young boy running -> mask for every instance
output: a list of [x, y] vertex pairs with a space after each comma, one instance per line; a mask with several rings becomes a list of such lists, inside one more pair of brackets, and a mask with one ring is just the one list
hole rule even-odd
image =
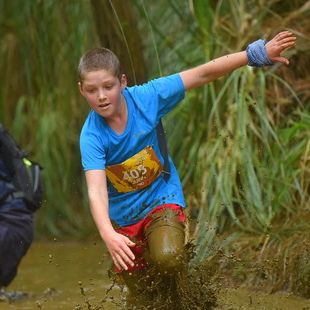
[[185, 204], [180, 179], [171, 158], [169, 158], [170, 174], [167, 178], [164, 167], [164, 158], [160, 150], [156, 129], [162, 117], [174, 108], [185, 97], [185, 92], [208, 83], [236, 69], [249, 64], [258, 67], [278, 62], [289, 64], [289, 60], [280, 56], [282, 52], [294, 45], [296, 38], [291, 32], [285, 31], [278, 34], [270, 41], [258, 40], [248, 46], [247, 50], [224, 56], [186, 71], [153, 80], [140, 86], [127, 87], [126, 76], [120, 70], [119, 60], [109, 49], [97, 48], [89, 51], [81, 57], [78, 69], [79, 73], [79, 89], [91, 108], [81, 132], [80, 143], [82, 162], [86, 177], [91, 212], [101, 237], [106, 245], [117, 271], [125, 277], [130, 273], [145, 269], [150, 263], [161, 270], [171, 272], [178, 270], [185, 241], [184, 225], [185, 217], [183, 210]]

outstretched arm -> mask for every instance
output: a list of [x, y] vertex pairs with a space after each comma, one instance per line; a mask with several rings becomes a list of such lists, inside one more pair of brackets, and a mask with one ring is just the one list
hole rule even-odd
[[91, 212], [101, 237], [105, 243], [115, 265], [119, 269], [127, 270], [129, 265], [133, 266], [134, 265], [133, 261], [135, 257], [130, 248], [136, 245], [130, 239], [123, 235], [116, 232], [111, 223], [108, 210], [108, 197], [106, 181], [106, 174], [104, 170], [90, 170], [85, 172], [91, 211]]
[[[209, 62], [194, 68], [181, 72], [180, 75], [183, 81], [186, 91], [203, 85], [215, 80], [220, 77], [225, 75], [234, 70], [248, 64], [248, 59], [246, 51], [230, 54], [214, 59]], [[269, 59], [273, 62], [279, 62], [289, 64], [289, 60], [281, 56], [281, 53], [295, 44], [296, 38], [292, 33], [288, 31], [284, 31], [279, 33], [271, 40], [265, 45], [267, 55]]]

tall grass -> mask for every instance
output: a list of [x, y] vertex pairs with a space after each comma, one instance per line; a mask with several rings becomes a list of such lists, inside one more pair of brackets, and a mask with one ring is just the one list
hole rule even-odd
[[[206, 87], [199, 102], [207, 107], [191, 104], [190, 113], [186, 121], [192, 133], [187, 145], [182, 146], [184, 153], [176, 146], [184, 177], [194, 186], [194, 193], [199, 202], [198, 226], [196, 234], [197, 238], [197, 260], [203, 260], [210, 252], [210, 246], [216, 231], [223, 231], [228, 220], [243, 231], [258, 233], [272, 233], [275, 218], [281, 214], [285, 217], [289, 217], [298, 208], [307, 206], [299, 204], [309, 200], [309, 193], [302, 188], [301, 170], [298, 164], [306, 150], [309, 126], [304, 127], [303, 137], [294, 143], [290, 140], [284, 140], [280, 122], [276, 124], [273, 119], [266, 94], [269, 84], [284, 89], [290, 103], [295, 105], [295, 110], [303, 106], [292, 86], [285, 82], [278, 73], [277, 66], [269, 70], [253, 70], [246, 68], [236, 71], [227, 78]], [[234, 1], [218, 2], [214, 7], [205, 5], [205, 1], [192, 1], [192, 8], [204, 39], [212, 49], [215, 43], [221, 47], [221, 51], [216, 53], [222, 54], [243, 48], [245, 43], [256, 37], [264, 35], [262, 29], [272, 13], [271, 9], [276, 2], [266, 2], [264, 8], [259, 6], [252, 7], [253, 16], [249, 17], [249, 2], [238, 1], [238, 6]], [[290, 129], [290, 115], [286, 115], [285, 123]], [[283, 29], [274, 29], [270, 34], [267, 27], [265, 33], [270, 35]], [[195, 162], [195, 168], [190, 170], [190, 176], [187, 167]], [[220, 41], [209, 40], [210, 36]], [[207, 56], [214, 55], [211, 50]], [[206, 115], [200, 111], [208, 111]], [[177, 141], [174, 136], [171, 141]], [[186, 136], [185, 132], [179, 134]], [[227, 39], [228, 35], [233, 39]]]
[[83, 177], [81, 173], [80, 158], [78, 144], [79, 129], [86, 114], [87, 107], [79, 98], [77, 86], [76, 67], [80, 56], [84, 50], [92, 41], [96, 41], [96, 34], [91, 21], [91, 14], [89, 6], [86, 2], [31, 1], [1, 1], [1, 22], [2, 26], [1, 41], [1, 60], [10, 59], [10, 61], [0, 61], [1, 70], [7, 78], [1, 87], [1, 119], [20, 143], [44, 168], [43, 172], [45, 184], [45, 201], [44, 206], [37, 214], [37, 228], [39, 234], [44, 231], [56, 236], [63, 234], [83, 234], [87, 225], [85, 214], [89, 211], [84, 207], [82, 191]]
[[[308, 63], [305, 56], [309, 49], [308, 25], [306, 21], [309, 14], [309, 1], [260, 1], [248, 1], [174, 0], [153, 2], [134, 0], [135, 7], [139, 13], [139, 23], [144, 39], [144, 55], [148, 62], [149, 78], [174, 73], [224, 54], [244, 49], [247, 43], [263, 36], [268, 37], [283, 29], [290, 29], [298, 33], [299, 41], [296, 49], [292, 49], [288, 54], [294, 65], [289, 68], [279, 65], [264, 69], [253, 69], [245, 67], [200, 89], [189, 92], [181, 105], [165, 119], [170, 149], [181, 176], [189, 207], [197, 216], [199, 223], [196, 228], [197, 259], [202, 260], [210, 254], [217, 233], [229, 228], [255, 233], [273, 233], [276, 220], [286, 221], [294, 214], [309, 205], [309, 112], [306, 103], [310, 100], [307, 85]], [[80, 55], [89, 47], [99, 44], [90, 5], [88, 1], [0, 1], [0, 60], [0, 68], [6, 82], [0, 86], [0, 119], [9, 127], [20, 142], [44, 167], [46, 194], [46, 204], [37, 214], [38, 233], [48, 233], [56, 236], [67, 235], [84, 235], [91, 231], [78, 147], [78, 134], [88, 109], [77, 91], [75, 69]]]
[[[170, 149], [181, 175], [189, 206], [197, 214], [198, 222], [195, 234], [198, 261], [205, 259], [212, 251], [216, 234], [232, 227], [241, 231], [259, 234], [278, 234], [279, 217], [283, 225], [299, 210], [306, 208], [309, 202], [308, 178], [309, 126], [307, 119], [309, 112], [303, 95], [297, 88], [292, 77], [299, 68], [276, 65], [274, 67], [263, 69], [242, 68], [225, 77], [198, 90], [188, 93], [185, 100], [166, 120]], [[261, 37], [269, 38], [277, 32], [289, 28], [299, 35], [299, 53], [310, 49], [306, 34], [308, 29], [304, 24], [309, 12], [308, 6], [303, 2], [286, 2], [279, 5], [278, 1], [215, 1], [195, 0], [186, 2], [169, 1], [168, 9], [154, 9], [148, 21], [154, 30], [159, 57], [164, 74], [172, 73], [228, 53], [238, 51], [245, 48], [246, 44]], [[286, 53], [298, 65], [297, 48]], [[153, 71], [155, 76], [158, 70], [155, 65]], [[159, 17], [163, 17], [163, 21], [158, 24]]]

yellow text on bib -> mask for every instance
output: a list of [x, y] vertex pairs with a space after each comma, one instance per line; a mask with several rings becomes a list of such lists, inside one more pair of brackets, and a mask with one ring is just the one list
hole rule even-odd
[[150, 184], [159, 176], [162, 171], [162, 167], [161, 163], [157, 157], [156, 154], [151, 146], [149, 146], [144, 149], [122, 163], [113, 165], [106, 167], [106, 174], [109, 180], [118, 192], [129, 192], [141, 189], [146, 187]]

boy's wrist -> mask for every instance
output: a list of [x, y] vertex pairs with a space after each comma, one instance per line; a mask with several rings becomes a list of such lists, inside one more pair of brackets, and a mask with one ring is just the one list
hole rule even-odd
[[248, 45], [246, 49], [246, 53], [248, 58], [248, 65], [251, 66], [256, 67], [260, 67], [268, 65], [269, 66], [274, 64], [269, 58], [267, 52], [265, 45], [266, 45], [267, 41], [262, 39], [258, 39], [260, 40], [255, 41]]
[[115, 231], [112, 225], [109, 225], [109, 227], [104, 227], [101, 229], [99, 231], [101, 238], [105, 241], [109, 239], [111, 235], [111, 234], [115, 233]]

